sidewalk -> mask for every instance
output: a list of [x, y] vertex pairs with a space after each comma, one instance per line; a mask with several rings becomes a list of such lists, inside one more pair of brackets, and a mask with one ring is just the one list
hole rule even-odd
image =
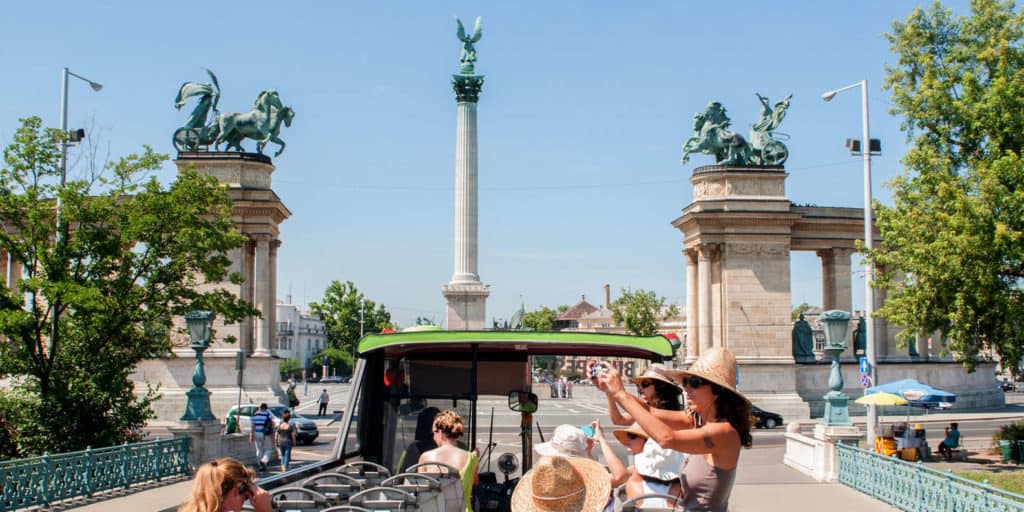
[[894, 511], [898, 510], [864, 494], [838, 483], [821, 483], [782, 464], [785, 447], [770, 448], [743, 450], [740, 458], [737, 479], [731, 497], [729, 507], [730, 512], [827, 510], [833, 512]]

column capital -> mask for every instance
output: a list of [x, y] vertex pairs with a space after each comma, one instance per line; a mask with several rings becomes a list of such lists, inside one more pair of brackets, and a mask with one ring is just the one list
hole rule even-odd
[[282, 242], [278, 239], [272, 239], [274, 240], [270, 240], [270, 248], [271, 250], [276, 252], [278, 248], [282, 245]]
[[700, 258], [711, 259], [717, 254], [720, 249], [720, 245], [716, 243], [701, 243], [696, 246], [696, 249]]
[[456, 94], [457, 102], [466, 102], [477, 103], [479, 99], [479, 95], [481, 91], [484, 80], [484, 76], [472, 75], [452, 75], [452, 83], [453, 89]]

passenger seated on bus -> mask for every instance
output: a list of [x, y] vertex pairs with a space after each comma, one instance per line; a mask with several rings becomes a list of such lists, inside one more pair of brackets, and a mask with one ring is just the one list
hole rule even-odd
[[417, 416], [417, 422], [414, 436], [414, 440], [403, 452], [399, 460], [396, 470], [396, 474], [403, 472], [410, 466], [416, 464], [422, 454], [430, 450], [437, 448], [437, 444], [433, 438], [433, 425], [435, 418], [440, 411], [437, 407], [426, 407], [419, 412]]
[[[667, 367], [659, 363], [652, 363], [641, 376], [630, 379], [637, 387], [637, 396], [631, 398], [641, 404], [658, 418], [677, 430], [691, 424], [695, 421], [691, 413], [683, 410], [680, 400], [683, 390], [682, 386], [669, 374]], [[633, 417], [628, 413], [620, 409], [619, 405], [609, 397], [608, 402], [609, 415], [613, 424], [621, 426], [628, 426], [634, 423]], [[587, 373], [593, 375], [589, 367]]]
[[588, 438], [580, 428], [568, 424], [564, 424], [556, 427], [550, 441], [533, 446], [539, 456], [553, 456], [593, 458], [594, 439]]
[[[418, 463], [442, 463], [458, 469], [462, 481], [464, 501], [466, 512], [472, 512], [472, 502], [473, 488], [478, 482], [477, 470], [478, 466], [478, 456], [473, 452], [464, 450], [458, 447], [458, 439], [464, 431], [464, 422], [457, 412], [449, 410], [438, 413], [433, 422], [433, 441], [439, 446], [422, 454], [419, 458]], [[429, 466], [420, 468], [420, 472], [429, 472]]]
[[521, 478], [512, 495], [511, 502], [511, 511], [557, 512], [589, 512], [602, 510], [608, 502], [611, 490], [607, 471], [598, 462], [578, 457], [565, 457], [554, 456], [543, 458]]
[[[627, 499], [631, 499], [647, 494], [679, 494], [678, 470], [682, 467], [686, 457], [684, 453], [658, 446], [636, 422], [627, 429], [614, 430], [613, 434], [634, 456], [634, 464], [628, 467], [623, 464], [605, 438], [598, 422], [591, 423], [595, 431], [594, 440], [601, 447], [603, 456], [611, 473], [611, 485], [614, 489], [626, 482]], [[642, 505], [650, 507], [668, 507], [667, 503], [663, 500], [646, 500]]]

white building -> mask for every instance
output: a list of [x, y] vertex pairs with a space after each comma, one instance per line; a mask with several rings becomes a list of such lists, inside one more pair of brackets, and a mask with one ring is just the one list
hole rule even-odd
[[320, 318], [300, 309], [299, 305], [279, 303], [277, 307], [277, 333], [273, 348], [274, 354], [281, 358], [293, 358], [298, 360], [304, 368], [319, 367], [319, 362], [313, 360], [315, 356], [327, 346], [327, 334], [324, 321]]

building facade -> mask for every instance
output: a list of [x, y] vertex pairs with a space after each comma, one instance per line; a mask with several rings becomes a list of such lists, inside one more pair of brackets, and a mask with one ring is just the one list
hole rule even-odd
[[318, 362], [314, 360], [316, 355], [327, 347], [327, 333], [324, 321], [319, 317], [301, 309], [298, 305], [280, 302], [277, 306], [277, 335], [273, 346], [275, 355], [283, 359], [292, 358], [298, 360], [303, 368], [319, 368]]

